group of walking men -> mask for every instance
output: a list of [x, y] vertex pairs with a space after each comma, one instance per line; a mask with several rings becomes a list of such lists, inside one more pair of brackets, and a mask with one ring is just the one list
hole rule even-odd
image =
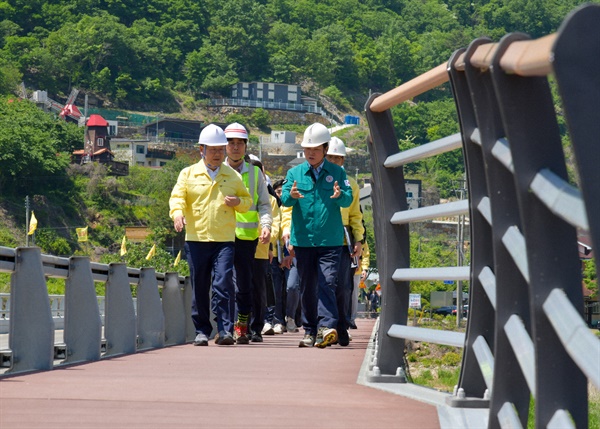
[[[268, 279], [278, 266], [299, 279], [301, 322], [306, 333], [298, 346], [323, 348], [336, 343], [346, 347], [350, 340], [348, 330], [352, 324], [354, 276], [363, 249], [364, 227], [356, 182], [346, 176], [343, 164], [345, 149], [343, 142], [331, 135], [324, 125], [317, 122], [306, 129], [302, 143], [306, 162], [289, 170], [285, 180], [275, 185], [280, 190], [276, 194], [269, 183], [261, 163], [247, 157], [248, 132], [241, 124], [232, 123], [223, 130], [212, 123], [203, 129], [199, 138], [201, 161], [181, 170], [170, 197], [170, 215], [178, 232], [185, 228], [185, 247], [193, 289], [192, 318], [196, 332], [195, 345], [207, 346], [212, 331], [211, 308], [215, 316], [217, 333], [214, 341], [220, 345], [244, 344], [263, 341], [262, 334], [266, 316]], [[287, 304], [286, 318], [288, 326], [295, 326], [296, 306]], [[281, 310], [281, 276], [275, 276], [275, 302]], [[297, 296], [288, 296], [288, 301], [298, 302]]]

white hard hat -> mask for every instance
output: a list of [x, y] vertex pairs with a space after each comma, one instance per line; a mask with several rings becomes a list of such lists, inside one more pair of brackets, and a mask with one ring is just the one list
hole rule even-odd
[[248, 140], [248, 133], [245, 127], [242, 125], [238, 123], [232, 123], [226, 127], [224, 131], [227, 138], [238, 138]]
[[319, 123], [314, 123], [307, 128], [304, 133], [304, 137], [301, 144], [302, 147], [317, 147], [324, 144], [329, 142], [331, 138], [330, 134], [328, 130], [323, 124]]
[[199, 144], [203, 145], [212, 146], [223, 146], [227, 145], [227, 139], [223, 130], [218, 126], [214, 124], [208, 124], [201, 132], [199, 138]]
[[332, 137], [328, 146], [328, 150], [327, 155], [332, 155], [345, 157], [346, 155], [346, 149], [344, 144], [342, 140], [336, 137]]
[[250, 159], [256, 161], [260, 161], [260, 160], [257, 156], [253, 154], [250, 154], [248, 155]]

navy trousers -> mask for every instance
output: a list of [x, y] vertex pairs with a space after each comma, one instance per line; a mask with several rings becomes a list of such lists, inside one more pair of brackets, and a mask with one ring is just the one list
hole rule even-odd
[[187, 241], [185, 245], [193, 291], [192, 306], [192, 318], [196, 333], [202, 333], [209, 337], [213, 328], [210, 319], [209, 292], [211, 288], [211, 275], [212, 277], [212, 309], [216, 317], [217, 327], [220, 337], [233, 331], [234, 297], [235, 292], [233, 278], [234, 242], [203, 242]]
[[338, 313], [335, 290], [340, 258], [343, 246], [334, 246], [332, 247], [295, 247], [296, 257], [300, 282], [300, 286], [303, 320], [303, 326], [307, 335], [316, 335], [319, 327], [337, 328], [338, 322]]

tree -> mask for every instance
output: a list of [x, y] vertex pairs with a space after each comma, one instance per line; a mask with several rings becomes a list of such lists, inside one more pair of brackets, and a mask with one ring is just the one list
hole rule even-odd
[[7, 195], [21, 195], [25, 192], [36, 192], [46, 189], [52, 189], [56, 184], [55, 180], [65, 181], [66, 176], [65, 168], [70, 163], [70, 151], [83, 140], [83, 131], [75, 125], [59, 121], [36, 107], [32, 102], [12, 98], [1, 98], [0, 103], [0, 192]]

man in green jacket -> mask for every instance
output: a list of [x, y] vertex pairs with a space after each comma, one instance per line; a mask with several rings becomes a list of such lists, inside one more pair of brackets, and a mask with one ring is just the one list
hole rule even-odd
[[340, 208], [349, 206], [352, 202], [352, 191], [344, 169], [330, 162], [325, 159], [331, 137], [326, 127], [319, 123], [314, 123], [306, 129], [302, 143], [306, 161], [288, 171], [283, 187], [281, 199], [284, 206], [292, 207], [291, 223], [282, 225], [284, 241], [288, 239], [296, 257], [299, 274], [305, 336], [299, 344], [300, 347], [310, 347], [314, 345], [323, 348], [337, 341], [338, 312], [335, 293], [336, 279], [344, 241], [344, 232]]

